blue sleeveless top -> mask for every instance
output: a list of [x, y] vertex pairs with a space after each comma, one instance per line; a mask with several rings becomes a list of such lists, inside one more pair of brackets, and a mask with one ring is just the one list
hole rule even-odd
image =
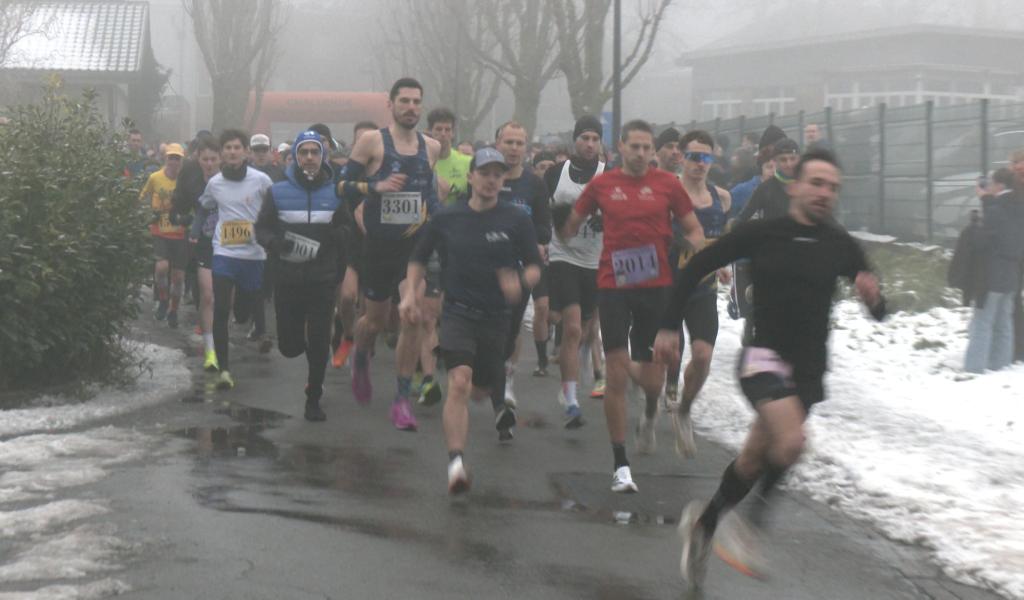
[[723, 208], [719, 194], [715, 185], [708, 184], [707, 187], [712, 199], [712, 205], [704, 208], [695, 208], [694, 212], [702, 226], [706, 238], [710, 240], [721, 236], [724, 232], [727, 220], [727, 216]]
[[384, 180], [393, 174], [402, 173], [408, 177], [401, 192], [394, 194], [371, 194], [365, 199], [364, 224], [369, 232], [377, 237], [395, 239], [412, 237], [439, 206], [433, 170], [431, 170], [425, 137], [417, 132], [418, 149], [416, 155], [403, 155], [398, 152], [389, 128], [381, 128], [384, 154], [379, 170], [367, 180], [371, 185]]

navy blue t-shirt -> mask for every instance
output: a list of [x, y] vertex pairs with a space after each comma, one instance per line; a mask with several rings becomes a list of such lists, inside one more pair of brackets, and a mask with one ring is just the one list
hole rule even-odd
[[509, 310], [498, 281], [497, 271], [501, 268], [517, 269], [521, 265], [540, 265], [536, 234], [529, 216], [513, 204], [499, 201], [495, 207], [484, 211], [473, 210], [468, 203], [460, 203], [440, 210], [428, 221], [414, 250], [410, 260], [426, 265], [432, 253], [437, 250], [443, 266], [442, 283], [445, 295], [445, 310], [461, 310], [471, 316], [475, 314], [491, 315], [504, 313]]
[[552, 232], [550, 207], [548, 201], [549, 196], [547, 188], [544, 182], [532, 172], [524, 170], [521, 176], [512, 180], [506, 179], [499, 196], [499, 201], [508, 202], [523, 210], [531, 219], [535, 227], [535, 231], [539, 244], [550, 244]]

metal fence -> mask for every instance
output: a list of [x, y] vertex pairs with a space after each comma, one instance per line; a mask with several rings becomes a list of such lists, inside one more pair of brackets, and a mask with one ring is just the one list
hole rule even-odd
[[849, 229], [862, 229], [907, 240], [949, 243], [968, 221], [970, 209], [979, 207], [974, 188], [978, 177], [1007, 164], [1009, 153], [1024, 146], [1024, 104], [998, 104], [981, 100], [970, 104], [937, 106], [932, 102], [913, 106], [890, 108], [885, 105], [841, 112], [829, 109], [815, 113], [800, 113], [782, 116], [741, 117], [688, 124], [689, 129], [697, 128], [729, 136], [735, 148], [745, 133], [753, 132], [759, 135], [770, 123], [780, 127], [793, 139], [802, 142], [805, 124], [816, 123], [843, 164], [844, 184], [838, 209], [841, 222]]

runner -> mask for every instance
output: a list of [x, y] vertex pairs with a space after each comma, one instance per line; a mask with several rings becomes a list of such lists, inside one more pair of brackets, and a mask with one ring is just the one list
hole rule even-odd
[[796, 165], [800, 158], [799, 149], [795, 141], [788, 138], [783, 138], [773, 143], [772, 158], [776, 169], [774, 177], [765, 181], [758, 186], [744, 208], [736, 217], [737, 222], [744, 222], [756, 216], [765, 219], [776, 218], [788, 214], [790, 203], [790, 199], [787, 193], [788, 186], [793, 180]]
[[[547, 291], [544, 285], [543, 262], [552, 233], [547, 190], [543, 181], [526, 168], [526, 152], [528, 133], [521, 123], [509, 120], [496, 131], [496, 146], [509, 170], [505, 176], [498, 200], [518, 207], [528, 216], [533, 224], [541, 258], [541, 278], [532, 289], [535, 310], [547, 310]], [[505, 364], [505, 377], [502, 383], [494, 386], [491, 391], [491, 399], [500, 440], [510, 440], [513, 435], [512, 430], [516, 422], [516, 401], [513, 391], [514, 370], [518, 352], [518, 340], [523, 319], [530, 297], [524, 293], [522, 299], [513, 309], [503, 357]], [[539, 355], [546, 362], [546, 335], [543, 343], [535, 341]]]
[[264, 314], [260, 294], [263, 270], [266, 253], [253, 236], [253, 229], [266, 191], [273, 184], [269, 177], [256, 169], [247, 168], [246, 154], [249, 137], [241, 130], [227, 129], [220, 134], [221, 154], [221, 172], [210, 179], [200, 201], [205, 209], [217, 209], [218, 216], [213, 238], [212, 274], [214, 297], [213, 337], [220, 374], [216, 388], [224, 390], [233, 388], [235, 383], [229, 371], [228, 321], [232, 307], [232, 297], [237, 291], [241, 305], [251, 308], [257, 330], [265, 332]]
[[178, 309], [182, 294], [188, 257], [188, 247], [185, 239], [185, 227], [172, 223], [172, 199], [184, 156], [184, 151], [180, 144], [170, 144], [167, 149], [166, 162], [163, 168], [149, 175], [140, 194], [140, 199], [149, 203], [153, 213], [153, 221], [149, 226], [153, 241], [155, 258], [154, 283], [158, 299], [155, 317], [158, 321], [167, 320], [169, 328], [178, 328]]
[[417, 321], [426, 265], [433, 251], [442, 251], [445, 268], [444, 297], [440, 331], [440, 353], [448, 370], [447, 396], [443, 414], [445, 438], [449, 455], [448, 490], [451, 495], [469, 491], [470, 480], [463, 459], [469, 425], [468, 398], [482, 398], [503, 380], [502, 354], [509, 329], [510, 311], [540, 278], [540, 259], [533, 225], [524, 212], [507, 203], [498, 202], [498, 195], [508, 168], [501, 153], [492, 148], [485, 148], [474, 154], [469, 177], [473, 193], [468, 201], [442, 210], [428, 224], [408, 266], [407, 281], [410, 289], [421, 291], [404, 295], [401, 304], [402, 321]]
[[[343, 186], [347, 191], [366, 194], [362, 207], [362, 222], [366, 232], [363, 257], [366, 271], [360, 274], [366, 299], [366, 312], [357, 322], [352, 384], [356, 400], [364, 405], [373, 398], [369, 370], [369, 357], [376, 336], [386, 325], [393, 301], [397, 302], [399, 295], [415, 292], [402, 283], [418, 231], [438, 205], [433, 166], [440, 151], [440, 144], [416, 132], [422, 109], [422, 86], [414, 79], [404, 78], [395, 82], [390, 92], [388, 105], [395, 121], [388, 127], [362, 135], [356, 143], [345, 171]], [[417, 423], [410, 406], [411, 382], [419, 350], [419, 326], [402, 322], [396, 351], [397, 393], [391, 407], [391, 423], [399, 430], [416, 431]]]
[[[558, 361], [561, 379], [561, 387], [558, 398], [565, 411], [564, 426], [568, 429], [580, 428], [585, 422], [576, 396], [581, 361], [579, 352], [585, 326], [589, 328], [596, 311], [597, 287], [597, 272], [602, 250], [601, 216], [595, 215], [588, 218], [583, 224], [580, 234], [570, 239], [552, 238], [550, 244], [548, 275], [551, 290], [550, 311], [556, 315], [561, 326]], [[605, 164], [600, 161], [602, 126], [598, 119], [588, 114], [578, 118], [574, 128], [574, 155], [569, 159], [548, 169], [544, 179], [547, 189], [551, 192], [552, 218], [556, 228], [560, 227], [572, 210], [585, 186], [596, 175], [604, 172]]]
[[[803, 424], [813, 405], [825, 399], [822, 379], [826, 369], [830, 311], [837, 278], [845, 276], [854, 282], [858, 294], [878, 320], [884, 317], [885, 305], [877, 279], [870, 271], [863, 251], [848, 233], [833, 225], [832, 216], [842, 177], [835, 156], [825, 149], [812, 149], [800, 159], [794, 170], [794, 182], [788, 186], [792, 202], [788, 216], [763, 220], [737, 228], [691, 259], [678, 277], [655, 344], [658, 359], [666, 362], [679, 360], [679, 330], [688, 302], [706, 276], [740, 258], [751, 259], [753, 278], [759, 292], [754, 297], [755, 336], [752, 345], [743, 349], [738, 369], [741, 388], [758, 415], [736, 460], [728, 466], [717, 491], [706, 508], [694, 501], [684, 510], [678, 527], [684, 542], [680, 569], [692, 588], [702, 586], [711, 543], [721, 517], [742, 500], [760, 478], [760, 493], [751, 517], [755, 526], [761, 526], [772, 489], [801, 455], [805, 438]], [[752, 545], [752, 533], [738, 518], [732, 521], [736, 526], [723, 527], [716, 541], [716, 552], [731, 565], [750, 575], [764, 575], [762, 564]]]
[[594, 178], [582, 192], [562, 231], [564, 239], [576, 235], [586, 218], [599, 210], [603, 213], [604, 237], [598, 275], [600, 325], [606, 358], [607, 382], [604, 405], [614, 458], [612, 490], [616, 492], [636, 492], [625, 450], [627, 416], [626, 387], [630, 379], [641, 387], [646, 397], [648, 407], [657, 405], [664, 379], [664, 365], [652, 362], [652, 352], [659, 316], [663, 311], [673, 274], [668, 266], [668, 252], [672, 237], [671, 220], [678, 221], [692, 247], [701, 248], [704, 242], [702, 230], [685, 190], [674, 175], [649, 166], [654, 153], [654, 136], [650, 124], [634, 119], [623, 126], [619, 149], [624, 166]]
[[[706, 381], [719, 328], [717, 300], [717, 281], [712, 275], [703, 281], [684, 309], [684, 320], [690, 336], [691, 356], [684, 373], [682, 396], [678, 393], [680, 363], [676, 362], [668, 364], [665, 392], [666, 408], [671, 416], [676, 438], [676, 450], [681, 456], [692, 458], [696, 453], [690, 416], [692, 404]], [[708, 132], [697, 130], [684, 134], [679, 142], [683, 157], [681, 181], [694, 206], [694, 211], [701, 225], [708, 244], [724, 233], [731, 200], [729, 192], [708, 182], [709, 169], [714, 160], [713, 139]], [[655, 447], [654, 418], [657, 413], [648, 411], [639, 439], [645, 451], [653, 452]], [[681, 248], [675, 263], [681, 269], [694, 254], [692, 248]], [[730, 275], [728, 269], [722, 269], [718, 275], [727, 283]], [[681, 341], [684, 333], [680, 330]]]
[[[342, 282], [339, 287], [335, 323], [335, 338], [332, 343], [334, 350], [331, 364], [336, 368], [341, 368], [346, 362], [354, 344], [355, 327], [359, 297], [359, 274], [363, 233], [360, 216], [359, 225], [350, 229], [351, 240]], [[353, 147], [362, 134], [379, 129], [373, 121], [361, 121], [353, 127]], [[346, 201], [347, 210], [355, 217], [353, 203]], [[336, 173], [336, 179], [340, 179], [340, 173]]]
[[655, 141], [656, 155], [655, 155], [658, 168], [674, 174], [680, 175], [683, 157], [680, 145], [680, 141], [681, 135], [677, 129], [670, 127], [659, 134]]
[[187, 161], [182, 168], [173, 198], [174, 216], [183, 224], [190, 225], [188, 235], [190, 250], [196, 262], [196, 277], [199, 294], [199, 325], [204, 345], [204, 369], [209, 372], [219, 372], [213, 336], [213, 289], [211, 268], [212, 264], [212, 236], [217, 222], [217, 212], [204, 209], [199, 202], [209, 180], [220, 171], [220, 143], [207, 132], [200, 132], [195, 139], [194, 159]]
[[287, 179], [272, 186], [267, 193], [256, 224], [256, 233], [259, 243], [269, 250], [269, 262], [276, 263], [275, 301], [278, 342], [281, 354], [291, 359], [306, 353], [308, 370], [304, 416], [308, 421], [324, 421], [327, 417], [319, 405], [330, 348], [330, 326], [339, 271], [344, 270], [344, 247], [348, 237], [350, 215], [336, 194], [332, 169], [325, 160], [324, 146], [317, 132], [305, 131], [294, 142], [294, 161], [286, 173]]
[[271, 151], [271, 141], [268, 135], [262, 134], [254, 134], [250, 140], [250, 151], [249, 155], [250, 165], [254, 168], [268, 175], [274, 183], [284, 181], [286, 178], [284, 168], [275, 164], [273, 154]]
[[450, 206], [461, 196], [467, 193], [467, 178], [471, 156], [462, 153], [452, 147], [456, 119], [454, 114], [448, 108], [437, 108], [428, 113], [428, 134], [440, 143], [439, 157], [435, 165], [435, 172], [438, 178], [438, 185], [441, 192], [442, 201], [445, 206]]

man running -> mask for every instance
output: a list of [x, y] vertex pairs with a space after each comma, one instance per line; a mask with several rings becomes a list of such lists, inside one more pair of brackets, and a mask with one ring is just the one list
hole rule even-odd
[[[805, 436], [803, 425], [813, 405], [824, 400], [823, 376], [826, 370], [830, 312], [837, 279], [842, 275], [854, 282], [858, 294], [877, 319], [884, 318], [885, 306], [876, 277], [871, 273], [863, 251], [849, 234], [834, 224], [832, 217], [842, 177], [834, 154], [824, 149], [811, 149], [795, 166], [793, 183], [788, 186], [792, 204], [788, 216], [758, 221], [735, 229], [692, 258], [677, 279], [655, 343], [657, 359], [666, 362], [679, 360], [679, 329], [688, 303], [705, 277], [735, 260], [749, 258], [757, 293], [754, 297], [754, 342], [743, 350], [738, 369], [741, 388], [758, 414], [737, 459], [727, 467], [715, 495], [707, 506], [692, 502], [683, 512], [678, 529], [683, 539], [681, 571], [692, 587], [702, 586], [711, 543], [721, 517], [744, 498], [760, 478], [760, 493], [752, 515], [754, 525], [761, 525], [771, 491], [803, 452]], [[762, 575], [745, 526], [723, 528], [715, 550], [727, 563], [748, 574]]]
[[[444, 276], [444, 298], [439, 339], [441, 355], [448, 370], [447, 396], [443, 410], [444, 430], [449, 457], [448, 490], [451, 495], [469, 491], [470, 480], [463, 459], [468, 433], [469, 417], [467, 404], [470, 397], [481, 398], [504, 379], [504, 370], [502, 357], [509, 329], [510, 311], [540, 278], [540, 261], [534, 227], [526, 213], [511, 204], [497, 201], [508, 168], [500, 152], [492, 148], [484, 148], [473, 156], [469, 178], [472, 194], [468, 201], [442, 210], [431, 219], [408, 264], [407, 283], [409, 290], [422, 290], [426, 264], [434, 250], [443, 252]], [[403, 321], [418, 320], [419, 293], [404, 294], [400, 307]]]
[[250, 149], [249, 160], [252, 167], [268, 175], [274, 183], [284, 181], [286, 178], [284, 168], [274, 163], [274, 157], [271, 151], [271, 141], [268, 135], [262, 134], [254, 134], [250, 140]]
[[[696, 455], [690, 412], [693, 402], [707, 379], [719, 327], [717, 301], [717, 281], [712, 275], [703, 281], [684, 309], [684, 320], [690, 336], [690, 360], [685, 369], [681, 399], [678, 390], [680, 363], [676, 362], [668, 364], [665, 392], [666, 407], [670, 412], [676, 436], [676, 450], [682, 456], [690, 458]], [[712, 151], [714, 140], [706, 131], [696, 130], [685, 133], [679, 141], [683, 159], [682, 184], [693, 204], [695, 213], [701, 225], [708, 244], [724, 233], [731, 201], [729, 191], [708, 182], [707, 176], [715, 158]], [[638, 440], [644, 451], [653, 452], [655, 444], [654, 423], [657, 412], [649, 407], [638, 433]], [[675, 264], [681, 269], [694, 254], [693, 248], [680, 248]], [[728, 280], [729, 272], [724, 269], [719, 273], [723, 280]]]
[[446, 206], [450, 206], [461, 196], [467, 193], [467, 179], [471, 157], [460, 152], [452, 147], [456, 120], [455, 115], [449, 109], [441, 107], [433, 110], [427, 115], [429, 135], [440, 143], [440, 151], [435, 166], [435, 172], [438, 178], [438, 184], [442, 194], [441, 202]]
[[[597, 305], [597, 272], [602, 250], [602, 223], [600, 215], [592, 215], [585, 220], [578, 235], [564, 239], [556, 236], [550, 239], [548, 277], [550, 284], [550, 312], [558, 313], [562, 331], [558, 360], [561, 382], [559, 401], [565, 408], [564, 426], [568, 429], [580, 428], [584, 422], [577, 396], [580, 366], [580, 347], [585, 325], [589, 327]], [[546, 171], [544, 181], [551, 194], [552, 217], [556, 229], [560, 228], [570, 214], [585, 186], [596, 176], [604, 172], [605, 164], [599, 158], [601, 150], [602, 125], [598, 119], [588, 114], [577, 119], [574, 129], [574, 153], [570, 159], [551, 167]]]
[[185, 238], [185, 227], [172, 223], [173, 196], [184, 157], [184, 151], [180, 144], [169, 144], [166, 153], [166, 162], [163, 168], [149, 175], [140, 194], [140, 199], [149, 202], [153, 215], [150, 231], [153, 239], [155, 260], [154, 283], [158, 300], [155, 317], [159, 322], [166, 318], [169, 328], [178, 328], [178, 309], [182, 294], [188, 257], [188, 247]]
[[[544, 287], [543, 262], [552, 233], [547, 190], [543, 181], [526, 168], [526, 153], [528, 133], [521, 123], [509, 120], [496, 131], [496, 148], [501, 154], [508, 169], [498, 199], [521, 209], [530, 219], [534, 226], [542, 268], [541, 278], [532, 289], [535, 311], [542, 305], [545, 312], [547, 307], [547, 291]], [[529, 298], [525, 292], [522, 299], [513, 309], [503, 357], [505, 364], [505, 377], [502, 384], [492, 387], [491, 398], [500, 440], [511, 440], [513, 428], [516, 422], [516, 400], [512, 389], [519, 334]], [[546, 360], [546, 335], [543, 344], [535, 341], [538, 348], [538, 355]]]
[[332, 169], [324, 159], [326, 150], [317, 132], [307, 131], [300, 134], [293, 145], [294, 163], [288, 168], [286, 180], [274, 184], [268, 191], [256, 224], [257, 239], [269, 252], [276, 276], [274, 293], [279, 350], [290, 359], [306, 353], [308, 371], [304, 417], [310, 421], [323, 421], [327, 418], [319, 404], [330, 348], [330, 326], [339, 271], [344, 270], [344, 251], [351, 217], [336, 194]]
[[655, 156], [658, 168], [679, 176], [683, 159], [680, 142], [681, 135], [677, 129], [670, 127], [659, 134], [655, 141], [655, 146], [656, 152]]
[[790, 200], [787, 190], [789, 184], [793, 182], [796, 165], [800, 158], [798, 144], [787, 137], [774, 142], [772, 153], [772, 160], [776, 169], [774, 177], [765, 181], [757, 187], [750, 199], [736, 218], [737, 222], [741, 223], [751, 219], [756, 215], [763, 219], [770, 219], [787, 215], [790, 207]]
[[[366, 231], [363, 256], [365, 272], [360, 274], [366, 300], [366, 311], [357, 324], [352, 386], [357, 401], [365, 405], [373, 398], [369, 369], [369, 356], [377, 334], [385, 328], [392, 305], [402, 295], [414, 292], [404, 283], [407, 265], [419, 230], [438, 204], [433, 166], [440, 152], [440, 143], [415, 131], [422, 111], [423, 86], [415, 79], [403, 78], [395, 82], [390, 91], [388, 105], [395, 121], [388, 127], [362, 135], [356, 143], [346, 166], [343, 185], [366, 195], [362, 209], [362, 221]], [[398, 343], [396, 348], [397, 390], [390, 412], [392, 424], [399, 430], [416, 431], [417, 423], [410, 406], [411, 382], [419, 350], [419, 326], [404, 321], [400, 326]]]
[[668, 264], [668, 254], [672, 236], [671, 220], [677, 221], [691, 245], [699, 250], [704, 244], [704, 235], [687, 193], [674, 175], [649, 166], [654, 154], [654, 135], [649, 123], [635, 119], [623, 125], [619, 148], [623, 166], [594, 178], [582, 192], [563, 230], [563, 238], [574, 237], [587, 217], [600, 210], [603, 216], [604, 238], [598, 273], [598, 299], [601, 330], [606, 358], [607, 380], [604, 406], [614, 457], [613, 492], [636, 492], [625, 450], [627, 417], [626, 386], [630, 379], [642, 388], [649, 406], [657, 406], [664, 379], [664, 366], [652, 361], [653, 343], [672, 281], [672, 272]]
[[212, 269], [214, 304], [213, 337], [220, 374], [216, 388], [224, 390], [233, 388], [235, 383], [229, 371], [228, 321], [232, 308], [232, 298], [237, 291], [241, 305], [251, 309], [257, 330], [265, 331], [264, 315], [261, 294], [263, 268], [266, 254], [254, 237], [254, 224], [257, 219], [265, 193], [273, 183], [266, 174], [248, 167], [246, 159], [249, 137], [241, 130], [227, 129], [221, 133], [221, 172], [209, 180], [200, 202], [205, 209], [217, 209], [217, 221], [213, 237], [213, 252]]

